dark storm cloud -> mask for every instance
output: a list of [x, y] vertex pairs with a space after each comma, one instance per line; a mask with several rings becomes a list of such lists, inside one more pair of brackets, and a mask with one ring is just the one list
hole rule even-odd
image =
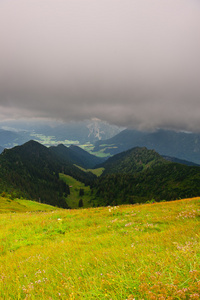
[[0, 5], [0, 98], [0, 118], [37, 117], [55, 118], [68, 121], [85, 119], [96, 117], [118, 125], [129, 126], [142, 129], [151, 129], [159, 127], [175, 129], [200, 131], [200, 61], [199, 57], [200, 49], [200, 2], [193, 0], [53, 0], [1, 0]]

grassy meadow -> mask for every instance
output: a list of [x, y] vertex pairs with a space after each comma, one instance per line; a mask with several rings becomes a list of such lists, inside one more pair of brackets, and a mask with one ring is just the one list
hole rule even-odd
[[[90, 203], [91, 195], [91, 191], [89, 186], [85, 186], [85, 184], [79, 181], [68, 175], [63, 174], [59, 174], [60, 178], [61, 179], [69, 185], [70, 189], [70, 195], [67, 196], [67, 203], [70, 208], [78, 208], [79, 206], [79, 201], [81, 198], [83, 202], [83, 206], [86, 208], [92, 205]], [[79, 196], [80, 192], [80, 188], [81, 189], [84, 191], [84, 195]]]
[[[200, 198], [195, 198], [168, 202], [138, 205], [128, 205], [117, 207], [106, 207], [69, 210], [51, 208], [52, 210], [31, 211], [30, 204], [26, 212], [1, 212], [0, 217], [0, 300], [33, 299], [60, 299], [67, 300], [86, 299], [90, 300], [103, 299], [107, 300], [160, 299], [200, 299]], [[25, 201], [19, 204], [26, 206]]]
[[37, 211], [50, 211], [55, 210], [55, 208], [51, 206], [46, 204], [42, 204], [34, 201], [21, 199], [17, 199], [13, 200], [9, 197], [5, 196], [0, 196], [0, 214], [4, 213], [8, 213], [25, 212], [32, 211], [30, 212]]

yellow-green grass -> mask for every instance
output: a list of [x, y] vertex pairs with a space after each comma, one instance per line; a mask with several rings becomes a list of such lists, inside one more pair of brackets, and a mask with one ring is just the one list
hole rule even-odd
[[8, 197], [1, 197], [0, 195], [0, 213], [11, 212], [18, 212], [37, 211], [50, 211], [55, 210], [55, 207], [49, 205], [36, 202], [35, 201], [18, 199], [13, 200]]
[[[62, 174], [60, 173], [59, 175], [61, 179], [67, 183], [69, 185], [70, 189], [70, 195], [67, 196], [67, 203], [70, 208], [78, 208], [79, 206], [79, 201], [81, 198], [83, 202], [83, 206], [86, 208], [91, 206], [91, 204], [89, 202], [91, 198], [91, 191], [89, 186], [84, 186], [86, 185], [78, 181], [72, 177], [68, 175]], [[84, 195], [80, 196], [79, 193], [80, 193], [80, 189], [83, 189], [84, 191]]]
[[84, 168], [79, 166], [75, 164], [74, 165], [80, 169], [85, 172], [90, 172], [99, 177], [100, 176], [101, 176], [104, 170], [104, 168], [89, 169], [84, 169]]
[[42, 212], [7, 214], [0, 214], [0, 299], [7, 300], [14, 299], [82, 299], [94, 300], [101, 299], [123, 300], [144, 299], [200, 299], [200, 199], [196, 198], [176, 201], [141, 205], [129, 205], [117, 207], [94, 208], [75, 210], [61, 210], [50, 212]]
[[97, 177], [101, 176], [104, 170], [104, 168], [98, 168], [94, 169], [90, 169], [86, 170], [89, 172], [89, 171], [96, 175]]

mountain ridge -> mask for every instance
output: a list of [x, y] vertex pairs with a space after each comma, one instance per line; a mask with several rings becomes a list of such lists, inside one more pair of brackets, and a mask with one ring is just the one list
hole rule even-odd
[[72, 164], [78, 165], [86, 169], [90, 169], [103, 162], [106, 159], [100, 158], [98, 157], [89, 153], [81, 148], [77, 146], [72, 145], [69, 147], [64, 146], [63, 144], [58, 144], [60, 145], [56, 146], [49, 147], [50, 151], [51, 151], [56, 155], [61, 158], [65, 161]]
[[98, 151], [104, 149], [104, 153], [109, 153], [112, 155], [125, 151], [134, 147], [145, 147], [149, 149], [153, 149], [161, 155], [169, 156], [188, 161], [200, 164], [200, 134], [194, 133], [177, 132], [168, 130], [158, 130], [154, 132], [145, 132], [128, 129], [126, 129], [115, 136], [107, 140], [99, 141], [95, 143], [94, 151]]

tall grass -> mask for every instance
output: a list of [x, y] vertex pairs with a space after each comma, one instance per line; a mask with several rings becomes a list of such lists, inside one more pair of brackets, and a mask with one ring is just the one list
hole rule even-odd
[[75, 210], [58, 210], [50, 212], [37, 212], [0, 214], [0, 299], [91, 299], [128, 300], [139, 299], [200, 299], [200, 199], [196, 198], [169, 202], [141, 205], [129, 205], [117, 207], [94, 208]]

